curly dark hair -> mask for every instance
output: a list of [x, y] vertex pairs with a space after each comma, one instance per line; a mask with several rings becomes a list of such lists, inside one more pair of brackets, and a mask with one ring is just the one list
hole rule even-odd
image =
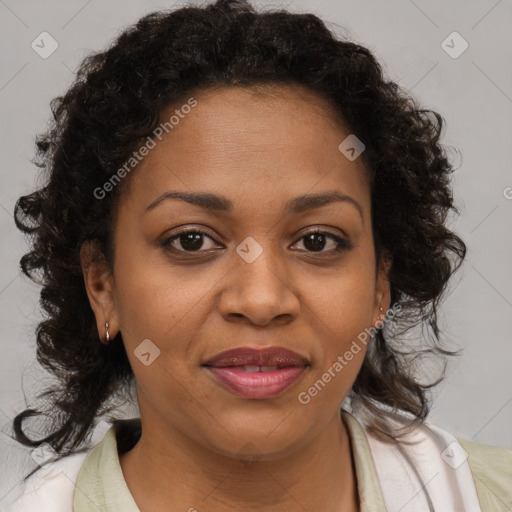
[[[453, 202], [449, 178], [454, 169], [439, 141], [444, 119], [436, 111], [421, 109], [415, 99], [386, 77], [370, 50], [346, 39], [339, 39], [316, 15], [275, 10], [258, 12], [244, 0], [219, 0], [211, 5], [150, 13], [122, 33], [106, 51], [91, 54], [82, 63], [74, 83], [65, 94], [52, 100], [53, 123], [37, 140], [37, 155], [33, 162], [45, 171], [46, 184], [33, 193], [19, 198], [15, 207], [15, 225], [28, 236], [32, 249], [19, 260], [23, 273], [42, 286], [40, 302], [46, 318], [37, 326], [37, 361], [58, 379], [58, 385], [38, 395], [47, 400], [48, 410], [28, 409], [16, 416], [12, 424], [17, 441], [31, 447], [46, 442], [61, 456], [68, 455], [86, 441], [99, 418], [117, 407], [114, 398], [122, 398], [135, 382], [120, 332], [108, 346], [102, 345], [86, 292], [79, 254], [84, 242], [93, 242], [112, 269], [113, 229], [117, 207], [129, 177], [102, 200], [95, 199], [94, 190], [102, 186], [158, 126], [163, 109], [196, 91], [219, 87], [303, 85], [329, 101], [335, 116], [367, 146], [362, 156], [371, 186], [372, 224], [377, 263], [386, 252], [393, 257], [389, 275], [392, 308], [400, 304], [401, 312], [377, 332], [348, 398], [362, 405], [371, 415], [370, 427], [385, 439], [400, 437], [385, 426], [386, 408], [411, 414], [415, 425], [423, 421], [430, 410], [429, 390], [444, 378], [447, 356], [457, 354], [442, 348], [436, 310], [452, 274], [461, 266], [466, 254], [466, 244], [444, 224], [450, 210], [459, 213]], [[433, 383], [421, 384], [416, 373], [418, 357], [431, 354], [444, 360], [442, 376]], [[21, 428], [26, 417], [46, 415], [51, 419], [46, 438], [30, 440]], [[405, 342], [397, 343], [398, 335], [418, 326], [428, 327], [423, 348], [412, 348]]]

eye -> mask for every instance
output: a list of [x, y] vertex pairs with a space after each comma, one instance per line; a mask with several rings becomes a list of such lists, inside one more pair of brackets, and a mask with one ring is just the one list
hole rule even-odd
[[[333, 253], [352, 248], [352, 244], [347, 240], [343, 239], [332, 233], [316, 229], [305, 234], [300, 238], [300, 242], [304, 240], [303, 244], [307, 252]], [[331, 241], [331, 248], [327, 250], [322, 250], [329, 245], [327, 241]]]
[[[215, 239], [207, 233], [199, 229], [183, 229], [172, 236], [163, 240], [159, 245], [174, 252], [188, 253], [193, 252], [205, 252], [218, 247], [218, 245], [204, 248], [204, 238], [208, 239], [212, 242], [216, 243]], [[332, 253], [352, 248], [352, 243], [331, 233], [317, 229], [303, 235], [298, 241], [302, 241], [306, 252], [321, 253]], [[330, 241], [331, 248], [327, 250], [323, 250], [329, 245]]]
[[[204, 242], [203, 238], [205, 237], [214, 242], [216, 241], [207, 233], [198, 229], [185, 229], [180, 231], [171, 237], [164, 240], [159, 245], [176, 252], [201, 252], [200, 249], [203, 248]], [[205, 249], [209, 250], [216, 247], [216, 246]], [[181, 246], [181, 249], [178, 247]]]

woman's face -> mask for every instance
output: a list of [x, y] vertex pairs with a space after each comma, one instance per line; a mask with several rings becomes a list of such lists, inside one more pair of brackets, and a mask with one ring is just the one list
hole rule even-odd
[[[104, 334], [104, 322], [109, 321], [111, 337], [120, 330], [137, 383], [139, 406], [145, 432], [158, 439], [173, 434], [229, 456], [256, 455], [271, 459], [296, 450], [316, 437], [330, 422], [339, 420], [339, 410], [358, 373], [367, 348], [357, 337], [376, 322], [389, 305], [389, 290], [384, 271], [376, 275], [371, 220], [370, 191], [361, 157], [351, 161], [337, 148], [350, 133], [336, 122], [324, 100], [302, 87], [279, 86], [273, 95], [255, 95], [253, 89], [229, 88], [195, 93], [196, 107], [181, 110], [180, 118], [139, 163], [121, 200], [116, 221], [113, 275], [88, 288], [100, 332]], [[244, 347], [256, 348], [279, 347], [293, 351], [307, 361], [306, 366], [273, 370], [270, 380], [282, 383], [269, 386], [247, 366], [213, 370], [204, 364], [223, 351]], [[219, 198], [197, 204], [161, 195], [172, 191], [190, 194], [208, 194]], [[348, 196], [348, 200], [317, 201], [295, 200], [304, 196], [321, 194]], [[315, 391], [308, 392], [325, 373], [331, 374]], [[171, 238], [184, 228], [197, 234], [191, 235]], [[179, 105], [162, 113], [166, 122]], [[323, 234], [304, 238], [316, 229]], [[222, 375], [232, 384], [223, 384]]]

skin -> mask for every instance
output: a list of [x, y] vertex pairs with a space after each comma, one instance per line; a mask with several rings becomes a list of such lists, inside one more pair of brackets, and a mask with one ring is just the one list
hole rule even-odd
[[[305, 406], [298, 401], [298, 394], [309, 389], [366, 328], [375, 326], [389, 307], [390, 295], [387, 273], [391, 260], [383, 260], [377, 273], [372, 231], [370, 191], [361, 157], [350, 162], [337, 148], [350, 133], [333, 117], [332, 108], [324, 99], [301, 86], [277, 86], [270, 90], [231, 88], [195, 92], [198, 105], [140, 162], [124, 190], [115, 224], [115, 251], [113, 272], [100, 260], [89, 262], [92, 250], [87, 244], [82, 251], [84, 279], [102, 338], [108, 320], [111, 339], [120, 331], [135, 375], [143, 433], [135, 447], [119, 459], [128, 487], [141, 511], [197, 510], [220, 511], [360, 511], [354, 463], [348, 434], [339, 411], [363, 363], [366, 346]], [[251, 399], [237, 396], [220, 385], [201, 364], [217, 353], [240, 346], [263, 347], [284, 346], [308, 358], [311, 364], [296, 384], [275, 398]], [[146, 207], [167, 190], [221, 194], [233, 202], [233, 212], [212, 212], [179, 200], [167, 199], [145, 214]], [[349, 202], [336, 202], [293, 215], [283, 215], [283, 203], [298, 196], [335, 190], [348, 195], [360, 204], [361, 212]], [[199, 250], [186, 252], [178, 237], [167, 249], [158, 243], [176, 233], [177, 226], [208, 231]], [[315, 228], [349, 240], [354, 247], [335, 252], [336, 243], [327, 237], [324, 248], [307, 245], [303, 235]], [[235, 250], [250, 235], [264, 251], [252, 264], [241, 258]], [[160, 349], [160, 355], [147, 367], [133, 353], [146, 338]], [[162, 113], [167, 120], [175, 106]]]

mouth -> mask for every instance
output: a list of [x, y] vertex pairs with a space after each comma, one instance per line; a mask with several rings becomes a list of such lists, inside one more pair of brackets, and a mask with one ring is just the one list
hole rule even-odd
[[295, 384], [301, 377], [310, 364], [307, 358], [287, 349], [280, 347], [270, 347], [262, 349], [258, 349], [247, 347], [244, 347], [223, 352], [215, 356], [202, 365], [218, 383], [238, 396], [254, 399], [263, 399], [278, 396]]

